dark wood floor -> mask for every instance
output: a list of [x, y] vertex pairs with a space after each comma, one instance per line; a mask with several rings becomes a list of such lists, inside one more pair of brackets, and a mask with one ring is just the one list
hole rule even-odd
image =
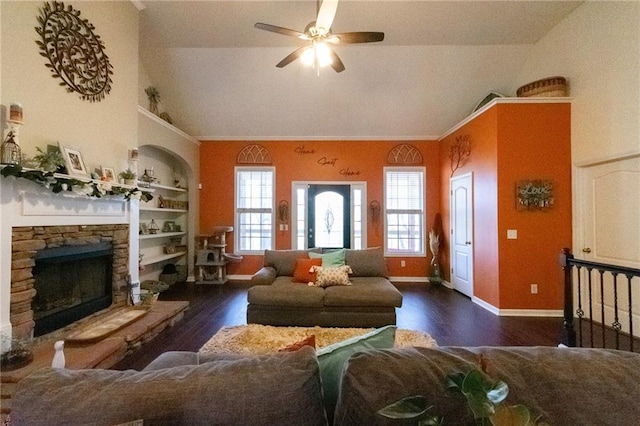
[[[419, 283], [397, 283], [397, 288], [404, 294], [403, 305], [397, 312], [397, 326], [401, 328], [426, 331], [442, 346], [477, 346], [488, 345], [511, 346], [555, 346], [559, 343], [562, 326], [562, 318], [504, 317], [496, 316], [475, 304], [467, 297], [445, 287]], [[243, 282], [231, 282], [221, 286], [210, 285], [178, 284], [160, 295], [160, 300], [186, 300], [190, 302], [190, 307], [182, 321], [167, 330], [113, 367], [115, 369], [141, 369], [163, 352], [170, 350], [196, 351], [222, 327], [246, 324], [246, 293], [251, 284]]]

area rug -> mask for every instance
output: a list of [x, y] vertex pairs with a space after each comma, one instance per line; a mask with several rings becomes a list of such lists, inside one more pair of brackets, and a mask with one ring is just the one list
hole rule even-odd
[[[280, 327], [252, 324], [239, 326], [223, 327], [198, 351], [202, 354], [251, 354], [256, 355], [272, 353], [284, 348], [289, 345], [302, 340], [311, 335], [315, 335], [316, 348], [320, 348], [375, 330], [371, 328], [332, 328], [310, 327]], [[417, 346], [422, 347], [436, 347], [438, 343], [428, 334], [423, 332], [404, 329], [398, 329], [396, 332], [395, 347]]]

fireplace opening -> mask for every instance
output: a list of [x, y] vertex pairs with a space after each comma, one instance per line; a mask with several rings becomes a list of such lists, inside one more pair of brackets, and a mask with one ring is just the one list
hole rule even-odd
[[34, 336], [39, 336], [54, 331], [112, 305], [113, 248], [110, 242], [103, 242], [92, 244], [65, 246], [40, 250], [35, 256], [34, 272], [36, 295], [32, 301], [35, 323]]

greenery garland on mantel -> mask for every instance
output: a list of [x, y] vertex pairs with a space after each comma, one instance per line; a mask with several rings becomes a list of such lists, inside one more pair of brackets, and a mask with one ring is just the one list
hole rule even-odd
[[150, 192], [140, 190], [137, 186], [125, 185], [112, 182], [97, 180], [86, 178], [85, 179], [57, 173], [36, 169], [25, 169], [18, 165], [7, 165], [2, 168], [1, 174], [6, 177], [12, 176], [29, 180], [45, 188], [49, 189], [56, 194], [64, 192], [71, 192], [75, 194], [83, 194], [90, 197], [99, 198], [106, 196], [124, 196], [124, 200], [139, 199], [143, 201], [149, 201], [154, 198]]

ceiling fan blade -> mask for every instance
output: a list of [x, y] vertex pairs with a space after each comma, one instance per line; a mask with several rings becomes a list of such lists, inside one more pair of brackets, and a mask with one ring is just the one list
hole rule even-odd
[[272, 25], [258, 22], [253, 27], [260, 29], [280, 34], [289, 36], [298, 37], [298, 38], [307, 36], [304, 33], [286, 28]]
[[316, 29], [324, 28], [323, 35], [329, 32], [335, 16], [338, 4], [338, 0], [323, 0], [318, 12], [318, 14], [315, 25]]
[[308, 47], [309, 46], [304, 46], [299, 48], [287, 56], [275, 66], [281, 69], [295, 60], [302, 55], [302, 54]]
[[338, 37], [341, 43], [360, 43], [379, 42], [384, 40], [384, 32], [348, 32], [346, 33], [334, 34], [334, 36]]
[[345, 70], [345, 67], [343, 63], [336, 53], [333, 49], [330, 49], [330, 53], [332, 61], [331, 66], [337, 73], [339, 73]]

